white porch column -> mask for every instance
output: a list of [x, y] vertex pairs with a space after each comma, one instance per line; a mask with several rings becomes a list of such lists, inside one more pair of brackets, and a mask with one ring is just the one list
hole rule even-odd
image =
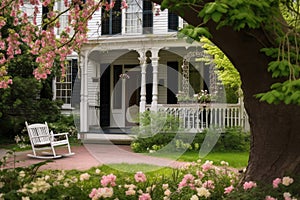
[[151, 57], [152, 64], [153, 70], [153, 80], [152, 85], [153, 83], [152, 90], [152, 97], [151, 110], [156, 112], [157, 111], [158, 91], [158, 61], [159, 59], [158, 54], [159, 50], [158, 48], [156, 49], [151, 49], [152, 56]]
[[84, 57], [83, 55], [80, 55], [81, 77], [81, 92], [80, 111], [80, 132], [88, 132], [89, 128], [88, 127], [88, 68], [87, 70], [88, 64], [88, 51], [86, 51], [82, 53], [84, 53]]
[[138, 59], [140, 60], [141, 72], [141, 83], [140, 100], [140, 109], [139, 107], [140, 113], [141, 113], [145, 111], [146, 109], [146, 58], [145, 51], [143, 50], [137, 50], [140, 56]]

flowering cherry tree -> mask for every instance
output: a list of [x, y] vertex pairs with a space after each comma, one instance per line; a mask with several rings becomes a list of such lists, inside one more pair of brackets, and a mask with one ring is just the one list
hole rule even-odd
[[[58, 61], [61, 68], [62, 76], [65, 72], [65, 63], [66, 57], [74, 51], [79, 53], [82, 44], [86, 42], [87, 36], [87, 30], [88, 21], [92, 18], [92, 14], [103, 6], [108, 11], [114, 7], [115, 1], [107, 2], [108, 1], [85, 0], [63, 0], [65, 8], [65, 10], [54, 10], [53, 7], [55, 0], [32, 0], [26, 1], [26, 4], [32, 6], [33, 12], [30, 16], [21, 9], [24, 5], [24, 0], [0, 0], [0, 29], [8, 29], [7, 34], [3, 34], [0, 30], [0, 88], [7, 88], [12, 82], [11, 76], [7, 72], [11, 60], [16, 59], [17, 56], [23, 53], [20, 47], [22, 45], [28, 45], [31, 54], [37, 56], [35, 61], [40, 65], [33, 72], [35, 78], [39, 80], [42, 79], [46, 79], [54, 65], [55, 61]], [[59, 37], [55, 34], [55, 28], [60, 28], [59, 17], [67, 12], [68, 19], [64, 29], [60, 34]], [[7, 22], [9, 17], [13, 17], [13, 27], [7, 27]], [[37, 17], [40, 12], [44, 15], [42, 16], [42, 23], [38, 23]], [[127, 8], [127, 4], [125, 0], [122, 0], [121, 9]], [[43, 7], [49, 10], [45, 13], [41, 12]], [[16, 27], [21, 26], [21, 30], [17, 31]]]

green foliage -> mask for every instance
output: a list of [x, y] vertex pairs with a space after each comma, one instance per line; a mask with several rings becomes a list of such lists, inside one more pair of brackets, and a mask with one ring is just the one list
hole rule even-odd
[[208, 58], [203, 58], [203, 62], [204, 61], [208, 63], [212, 62], [215, 64], [216, 70], [216, 74], [218, 75], [218, 79], [221, 80], [221, 81], [225, 88], [227, 101], [229, 103], [237, 103], [238, 98], [241, 94], [241, 81], [239, 73], [228, 58], [227, 57], [221, 50], [208, 39], [204, 37], [201, 38], [202, 47], [205, 49], [204, 52], [209, 55], [213, 58], [212, 60]]
[[53, 131], [55, 133], [63, 133], [67, 132], [68, 134], [69, 139], [72, 144], [72, 145], [77, 144], [81, 144], [81, 140], [78, 140], [77, 138], [78, 130], [75, 125], [73, 115], [68, 115], [70, 116], [64, 115], [60, 115], [58, 120], [48, 123], [49, 129]]
[[[272, 59], [269, 65], [268, 70], [274, 79], [281, 78], [275, 82], [281, 84], [273, 84], [271, 90], [257, 95], [260, 100], [269, 103], [276, 103], [283, 102], [286, 104], [299, 104], [299, 100], [296, 99], [299, 97], [298, 87], [299, 88], [300, 69], [299, 62], [300, 64], [299, 48], [300, 40], [299, 38], [300, 2], [288, 0], [283, 1], [271, 0], [254, 0], [250, 1], [246, 0], [219, 0], [206, 2], [186, 0], [187, 1], [163, 0], [162, 7], [177, 11], [184, 17], [183, 9], [179, 9], [187, 6], [194, 10], [199, 10], [198, 16], [202, 19], [202, 23], [195, 27], [189, 25], [183, 28], [180, 32], [187, 40], [191, 42], [195, 40], [199, 41], [202, 36], [211, 37], [207, 27], [207, 22], [212, 22], [217, 24], [217, 29], [227, 26], [237, 31], [243, 30], [246, 33], [252, 34], [250, 29], [263, 29], [263, 31], [270, 39], [268, 46], [264, 43], [265, 48], [261, 50]], [[225, 61], [224, 63], [230, 63], [228, 59], [223, 57], [218, 58], [215, 50], [210, 50], [210, 55], [214, 55], [214, 60]], [[222, 72], [225, 78], [231, 77], [229, 72], [227, 75], [225, 70]]]
[[161, 112], [156, 112], [146, 111], [142, 113], [141, 113], [138, 120], [140, 125], [141, 126], [133, 127], [132, 129], [132, 133], [137, 136], [140, 137], [147, 137], [152, 136], [158, 133], [159, 132], [165, 133], [166, 132], [175, 132], [178, 130], [179, 126], [179, 119], [175, 117], [172, 115]]
[[300, 105], [300, 79], [298, 80], [289, 80], [282, 83], [277, 83], [273, 84], [271, 88], [272, 90], [265, 93], [263, 93], [256, 95], [261, 101], [265, 101], [270, 104], [272, 103], [277, 104], [281, 103], [279, 102], [283, 102], [286, 104], [295, 104]]
[[30, 78], [25, 78], [17, 76], [13, 78], [14, 84], [9, 88], [4, 90], [0, 90], [0, 126], [3, 128], [1, 132], [1, 138], [2, 136], [14, 138], [13, 137], [21, 132], [25, 125], [24, 122], [29, 121], [30, 123], [35, 122], [40, 122], [47, 121], [51, 122], [55, 121], [59, 119], [61, 102], [59, 101], [53, 101], [50, 99], [46, 99], [40, 98], [40, 92], [42, 88], [42, 84], [32, 77]]
[[[206, 130], [201, 133], [197, 133], [194, 137], [189, 133], [158, 133], [150, 137], [138, 137], [131, 143], [131, 147], [134, 152], [143, 152], [156, 151], [164, 148], [166, 150], [178, 151], [186, 149], [189, 151], [198, 151], [202, 145], [205, 137], [209, 137], [210, 132]], [[248, 151], [250, 142], [250, 134], [242, 131], [241, 128], [227, 128], [221, 136], [214, 147], [213, 146], [213, 151], [223, 152], [230, 151], [230, 152], [235, 151]], [[206, 145], [210, 145], [207, 142]]]

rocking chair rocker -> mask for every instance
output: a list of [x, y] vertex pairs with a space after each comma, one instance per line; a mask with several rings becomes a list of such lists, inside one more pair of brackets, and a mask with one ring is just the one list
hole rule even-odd
[[[60, 158], [63, 156], [67, 156], [74, 155], [74, 154], [71, 150], [68, 137], [68, 133], [63, 133], [53, 134], [52, 130], [49, 133], [49, 129], [46, 121], [43, 125], [39, 123], [28, 125], [27, 121], [25, 122], [32, 148], [33, 154], [27, 154], [27, 156], [35, 158], [45, 159], [49, 159]], [[55, 150], [56, 145], [57, 146], [67, 146], [68, 150], [68, 154], [57, 154]], [[51, 149], [53, 153], [43, 152], [42, 151], [42, 155], [37, 155], [37, 151], [40, 150], [44, 150], [46, 149]]]

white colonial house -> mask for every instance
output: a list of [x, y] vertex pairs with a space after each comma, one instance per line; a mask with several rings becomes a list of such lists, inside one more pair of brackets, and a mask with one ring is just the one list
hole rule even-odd
[[[180, 91], [191, 96], [203, 90], [207, 90], [211, 93], [216, 92], [218, 86], [212, 67], [200, 59], [205, 56], [200, 44], [195, 42], [191, 44], [177, 37], [177, 30], [185, 24], [182, 19], [168, 10], [160, 11], [160, 6], [154, 4], [148, 0], [127, 0], [128, 8], [120, 10], [121, 0], [116, 0], [114, 8], [108, 12], [101, 9], [94, 14], [89, 24], [88, 41], [81, 50], [80, 55], [75, 54], [69, 56], [69, 67], [67, 71], [67, 79], [61, 83], [60, 77], [53, 81], [54, 99], [60, 99], [64, 101], [63, 111], [72, 111], [79, 117], [78, 121], [81, 133], [110, 131], [120, 129], [125, 132], [137, 124], [135, 120], [138, 114], [147, 110], [172, 114], [180, 117], [183, 127], [195, 131], [199, 131], [210, 126], [245, 126], [244, 110], [241, 104], [230, 105], [222, 103], [199, 104], [195, 101], [188, 104], [179, 104], [176, 96]], [[63, 1], [58, 1], [57, 8], [63, 8]], [[61, 17], [61, 25], [65, 18]]]

